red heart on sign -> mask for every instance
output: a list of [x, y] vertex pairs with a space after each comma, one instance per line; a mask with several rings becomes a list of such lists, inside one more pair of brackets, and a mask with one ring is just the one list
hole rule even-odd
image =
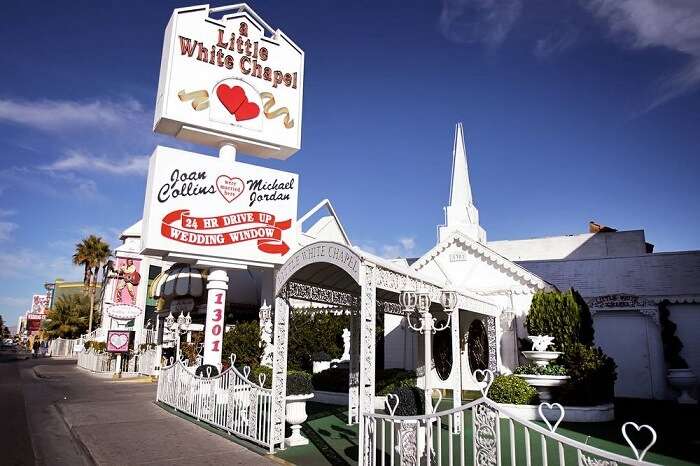
[[236, 121], [242, 121], [252, 119], [258, 116], [260, 111], [259, 107], [256, 103], [247, 101], [242, 103], [238, 109], [235, 113]]
[[239, 107], [248, 100], [243, 89], [239, 86], [230, 87], [226, 84], [222, 84], [217, 89], [217, 96], [226, 109], [233, 115], [239, 108]]
[[239, 86], [235, 86], [231, 87], [225, 84], [221, 84], [217, 89], [217, 96], [221, 102], [230, 113], [234, 115], [237, 121], [243, 121], [255, 118], [260, 114], [260, 108], [255, 102], [249, 102], [244, 90]]

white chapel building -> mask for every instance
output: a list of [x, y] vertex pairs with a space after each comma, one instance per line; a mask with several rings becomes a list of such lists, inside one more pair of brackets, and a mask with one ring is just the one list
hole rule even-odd
[[[588, 303], [594, 317], [595, 341], [617, 363], [616, 397], [673, 399], [673, 393], [667, 384], [659, 317], [659, 302], [669, 300], [670, 319], [678, 326], [676, 334], [684, 345], [681, 354], [696, 375], [700, 372], [700, 251], [653, 253], [653, 246], [645, 241], [644, 230], [618, 231], [591, 223], [590, 233], [564, 236], [489, 242], [472, 196], [462, 126], [458, 123], [455, 134], [449, 203], [445, 209], [445, 224], [438, 227], [437, 245], [418, 258], [375, 259], [411, 274], [427, 277], [465, 294], [477, 297], [498, 310], [494, 317], [460, 310], [461, 375], [432, 363], [431, 383], [438, 388], [453, 388], [460, 376], [463, 389], [478, 388], [471, 374], [475, 368], [488, 368], [508, 374], [521, 363], [517, 341], [527, 335], [523, 324], [534, 294], [539, 291], [576, 289]], [[200, 270], [140, 254], [141, 221], [122, 233], [123, 245], [116, 249], [117, 257], [131, 258], [139, 263], [142, 280], [134, 303], [146, 311], [132, 325], [141, 333], [144, 327], [158, 330], [158, 339], [163, 342], [163, 322], [166, 314], [187, 311], [202, 322], [206, 307]], [[260, 316], [263, 339], [271, 343], [270, 304], [274, 303], [272, 270], [232, 270], [228, 272], [230, 287], [226, 302], [236, 315]], [[384, 313], [384, 367], [423, 370], [423, 338], [412, 331], [401, 313]], [[330, 202], [325, 200], [297, 220], [298, 249], [318, 241], [331, 241], [353, 248], [365, 256], [372, 256], [353, 246]], [[434, 360], [442, 355], [451, 360], [450, 331], [436, 333], [432, 341]], [[155, 299], [169, 293], [168, 307], [156, 314]], [[177, 275], [169, 287], [163, 285], [167, 273]], [[104, 331], [114, 327], [110, 319], [104, 319]], [[268, 345], [266, 359], [271, 357], [272, 345]]]
[[[673, 397], [667, 385], [658, 309], [659, 302], [669, 300], [670, 318], [678, 327], [676, 333], [684, 345], [681, 354], [695, 374], [700, 374], [700, 251], [653, 253], [653, 246], [647, 243], [643, 230], [619, 231], [592, 223], [590, 233], [563, 236], [488, 242], [486, 232], [479, 223], [479, 213], [472, 198], [462, 125], [456, 126], [449, 205], [445, 208], [445, 224], [438, 227], [437, 245], [417, 259], [406, 259], [406, 266], [452, 284], [456, 289], [483, 295], [498, 305], [500, 310], [497, 327], [499, 371], [508, 372], [520, 364], [516, 339], [525, 337], [524, 321], [534, 293], [540, 290], [565, 290], [574, 287], [588, 303], [594, 318], [595, 342], [617, 363], [616, 397], [664, 399]], [[415, 367], [416, 354], [422, 354], [404, 343], [413, 337], [399, 316], [387, 316], [385, 349], [386, 367]], [[468, 335], [469, 319], [461, 317], [461, 335]], [[463, 373], [469, 368], [466, 348], [462, 357]], [[441, 380], [435, 371], [432, 381]], [[471, 378], [466, 372], [462, 380]]]

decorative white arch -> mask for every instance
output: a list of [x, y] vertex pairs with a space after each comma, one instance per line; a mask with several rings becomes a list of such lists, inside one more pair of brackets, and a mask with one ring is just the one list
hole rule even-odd
[[[349, 408], [349, 422], [359, 422], [359, 431], [363, 432], [364, 414], [374, 414], [376, 339], [376, 311], [398, 313], [402, 312], [397, 300], [399, 293], [405, 290], [419, 290], [429, 294], [432, 302], [439, 303], [442, 290], [449, 288], [447, 284], [439, 282], [407, 267], [402, 267], [357, 249], [335, 242], [316, 242], [299, 249], [275, 273], [275, 292], [272, 397], [272, 426], [273, 438], [270, 449], [284, 441], [284, 427], [290, 298], [310, 299], [357, 309], [353, 322], [351, 346]], [[495, 359], [497, 353], [495, 345], [495, 318], [499, 311], [496, 305], [481, 296], [457, 292], [457, 305], [452, 311], [458, 316], [459, 308], [486, 315], [489, 321], [494, 323], [487, 328], [494, 332], [492, 353]], [[453, 339], [453, 353], [459, 354], [458, 334]], [[364, 438], [360, 436], [360, 452], [366, 451], [363, 447]]]

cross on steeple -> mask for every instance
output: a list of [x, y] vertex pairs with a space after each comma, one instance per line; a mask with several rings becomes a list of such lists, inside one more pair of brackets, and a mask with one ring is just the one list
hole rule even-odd
[[438, 242], [445, 241], [453, 231], [459, 231], [468, 237], [482, 244], [486, 244], [486, 234], [479, 224], [479, 213], [473, 202], [468, 170], [467, 158], [465, 149], [462, 122], [456, 125], [453, 153], [452, 175], [449, 204], [445, 209], [445, 224], [438, 227]]

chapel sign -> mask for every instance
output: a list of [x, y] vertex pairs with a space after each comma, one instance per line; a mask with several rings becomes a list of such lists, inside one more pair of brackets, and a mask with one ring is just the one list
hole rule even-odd
[[279, 264], [285, 262], [291, 246], [296, 245], [295, 224], [297, 216], [298, 182], [297, 174], [222, 159], [170, 148], [158, 146], [150, 160], [143, 219], [142, 254], [159, 256], [179, 255], [178, 260], [189, 258], [225, 261], [240, 261]]
[[209, 8], [208, 4], [174, 10], [166, 29], [163, 49], [154, 123], [154, 131], [193, 142], [218, 147], [225, 143], [233, 143], [240, 152], [266, 158], [286, 159], [300, 149], [301, 140], [304, 52], [280, 30], [274, 30], [245, 4], [217, 19], [216, 14], [231, 7]]

